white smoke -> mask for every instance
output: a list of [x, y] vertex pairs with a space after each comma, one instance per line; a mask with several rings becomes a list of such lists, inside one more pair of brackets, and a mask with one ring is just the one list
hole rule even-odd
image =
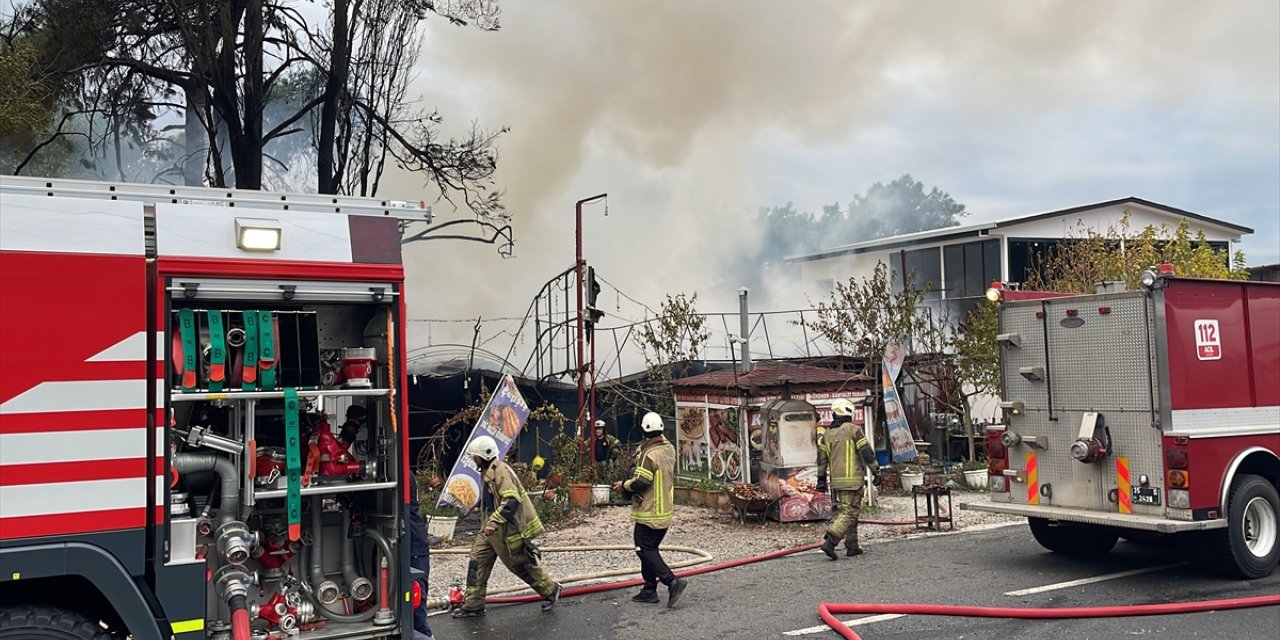
[[[1119, 101], [1156, 109], [1221, 89], [1272, 113], [1280, 106], [1280, 4], [1272, 1], [1119, 3], [1096, 1], [1026, 2], [850, 2], [836, 0], [790, 3], [740, 0], [617, 2], [567, 1], [505, 3], [501, 32], [487, 33], [429, 22], [421, 76], [411, 89], [462, 129], [474, 118], [483, 126], [511, 126], [502, 140], [498, 179], [516, 216], [517, 259], [502, 261], [490, 246], [427, 242], [408, 249], [413, 317], [521, 316], [541, 282], [573, 263], [573, 201], [608, 191], [608, 218], [598, 204], [584, 215], [586, 257], [610, 282], [655, 307], [665, 293], [698, 291], [702, 310], [733, 310], [741, 275], [723, 271], [735, 255], [759, 248], [760, 233], [750, 222], [757, 207], [792, 200], [786, 176], [795, 173], [796, 151], [869, 153], [904, 133], [891, 125], [904, 110], [944, 110], [964, 125], [999, 136], [1008, 122], [1026, 126], [1042, 114], [1061, 114]], [[909, 158], [878, 164], [868, 156], [868, 174], [832, 176], [831, 190], [842, 202], [871, 183], [914, 171]], [[999, 189], [974, 192], [916, 173], [967, 204], [1001, 201]], [[385, 184], [386, 195], [417, 198], [422, 180], [398, 174]], [[795, 306], [784, 283], [754, 298], [753, 306]], [[939, 148], [957, 166], [976, 161], [963, 149]], [[470, 326], [458, 324], [459, 336], [430, 338], [470, 343]], [[1053, 150], [1017, 150], [1027, 161]], [[410, 343], [424, 345], [426, 338], [418, 325]], [[1081, 136], [1089, 136], [1089, 122], [1078, 122]], [[643, 312], [623, 303], [627, 316]]]

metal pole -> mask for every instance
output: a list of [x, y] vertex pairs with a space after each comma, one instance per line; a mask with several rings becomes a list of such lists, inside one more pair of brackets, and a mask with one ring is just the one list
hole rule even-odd
[[[578, 401], [578, 413], [577, 422], [580, 438], [583, 425], [583, 419], [586, 399], [584, 355], [584, 308], [583, 301], [584, 271], [582, 221], [582, 209], [584, 204], [605, 198], [607, 194], [601, 194], [580, 200], [575, 203], [575, 267], [577, 283], [577, 315], [576, 319], [577, 353], [576, 369], [577, 373]], [[594, 446], [594, 429], [589, 427], [591, 436], [591, 445]]]
[[744, 287], [739, 290], [740, 311], [741, 351], [742, 372], [745, 374], [751, 371], [752, 365], [749, 342], [750, 327], [748, 305], [748, 289]]

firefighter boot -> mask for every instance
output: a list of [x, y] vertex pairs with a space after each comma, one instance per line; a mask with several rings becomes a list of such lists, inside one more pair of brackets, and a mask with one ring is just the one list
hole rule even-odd
[[676, 578], [668, 587], [668, 608], [674, 607], [674, 606], [687, 586], [687, 580], [680, 578]]
[[562, 585], [556, 582], [554, 589], [550, 595], [546, 597], [544, 601], [541, 605], [541, 610], [545, 612], [553, 608], [558, 602], [560, 598], [562, 590]]
[[638, 593], [631, 598], [632, 602], [649, 603], [658, 603], [659, 599], [656, 586], [645, 585]]
[[821, 548], [822, 552], [833, 561], [838, 559], [835, 548], [838, 541], [827, 532], [824, 536]]

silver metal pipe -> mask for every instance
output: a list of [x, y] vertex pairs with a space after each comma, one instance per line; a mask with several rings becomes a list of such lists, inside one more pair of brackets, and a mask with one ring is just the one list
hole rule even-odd
[[234, 520], [238, 510], [240, 484], [236, 467], [226, 458], [213, 454], [178, 453], [173, 456], [172, 466], [181, 475], [204, 471], [211, 471], [218, 475], [221, 482], [220, 503], [218, 514], [219, 527]]
[[358, 601], [367, 601], [373, 594], [373, 583], [369, 579], [359, 576], [355, 560], [355, 540], [351, 535], [351, 519], [349, 511], [344, 509], [342, 513], [344, 534], [342, 544], [342, 572], [349, 594]]

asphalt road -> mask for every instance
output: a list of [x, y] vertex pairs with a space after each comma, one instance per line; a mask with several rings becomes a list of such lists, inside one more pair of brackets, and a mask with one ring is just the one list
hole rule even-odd
[[[897, 602], [1026, 607], [1065, 607], [1159, 603], [1241, 597], [1280, 593], [1280, 572], [1259, 581], [1230, 580], [1203, 574], [1156, 546], [1120, 542], [1107, 558], [1088, 562], [1066, 559], [1042, 550], [1023, 524], [1010, 527], [885, 542], [871, 546], [865, 556], [832, 561], [815, 551], [696, 577], [675, 609], [660, 605], [643, 605], [629, 602], [633, 590], [608, 592], [566, 599], [553, 612], [541, 613], [536, 605], [490, 606], [486, 618], [455, 620], [445, 615], [432, 616], [431, 624], [437, 638], [662, 640], [692, 638], [838, 638], [822, 625], [816, 610], [818, 602]], [[1179, 639], [1202, 638], [1280, 638], [1280, 606], [1254, 609], [1152, 617], [1045, 621], [916, 616], [877, 616], [856, 624], [857, 631], [865, 640], [964, 639], [998, 638], [1010, 640], [1055, 638], [1092, 639], [1147, 637]], [[1091, 580], [1084, 584], [1061, 585], [1078, 580]], [[841, 620], [868, 617], [850, 614]]]

